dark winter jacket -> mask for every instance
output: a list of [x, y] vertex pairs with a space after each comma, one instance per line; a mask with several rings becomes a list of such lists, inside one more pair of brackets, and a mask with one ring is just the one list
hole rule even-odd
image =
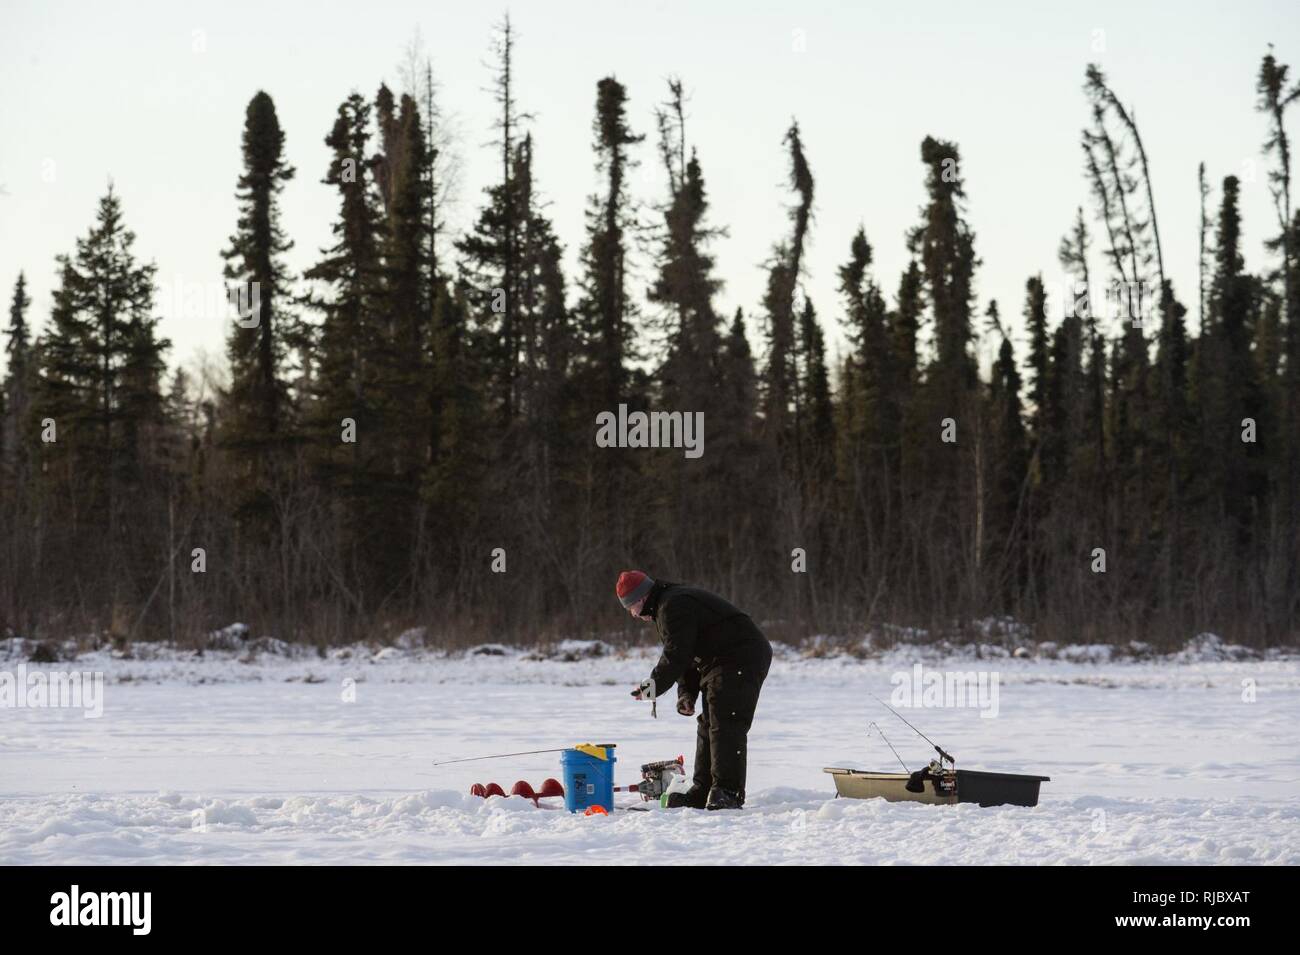
[[679, 696], [694, 701], [700, 690], [721, 667], [734, 665], [761, 670], [764, 676], [771, 660], [771, 647], [766, 637], [747, 615], [722, 598], [705, 590], [667, 582], [658, 582], [649, 595], [643, 612], [654, 619], [664, 650], [651, 675], [657, 695], [662, 695], [675, 684], [679, 684]]

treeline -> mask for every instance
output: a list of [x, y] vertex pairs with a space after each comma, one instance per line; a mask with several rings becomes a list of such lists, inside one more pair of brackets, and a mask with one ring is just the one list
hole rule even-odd
[[[577, 275], [569, 275], [534, 172], [535, 141], [523, 108], [509, 21], [496, 35], [496, 181], [466, 235], [446, 234], [444, 133], [430, 70], [413, 71], [407, 91], [347, 96], [325, 140], [333, 155], [323, 178], [337, 206], [332, 243], [302, 277], [289, 274], [279, 196], [293, 177], [272, 97], [258, 92], [245, 112], [238, 220], [224, 252], [232, 300], [226, 385], [209, 395], [183, 369], [168, 373], [156, 312], [155, 266], [138, 261], [119, 198], [110, 187], [89, 230], [59, 262], [53, 310], [37, 336], [21, 275], [10, 306], [3, 394], [0, 629], [26, 636], [189, 639], [236, 619], [284, 639], [329, 642], [380, 637], [424, 625], [435, 640], [530, 639], [608, 631], [624, 624], [610, 590], [625, 566], [721, 589], [782, 637], [915, 627], [949, 635], [993, 618], [1023, 621], [1043, 640], [1179, 642], [1204, 629], [1253, 645], [1295, 642], [1300, 611], [1300, 214], [1292, 210], [1286, 113], [1300, 92], [1270, 52], [1255, 79], [1278, 221], [1267, 226], [1276, 267], [1258, 276], [1244, 270], [1237, 179], [1210, 188], [1202, 165], [1201, 287], [1190, 296], [1167, 279], [1146, 154], [1137, 125], [1097, 68], [1087, 70], [1083, 168], [1095, 216], [1080, 208], [1057, 253], [1067, 284], [1029, 275], [1022, 307], [1029, 338], [1018, 356], [997, 303], [976, 304], [977, 256], [957, 144], [928, 136], [919, 149], [927, 199], [905, 241], [912, 259], [896, 281], [875, 275], [868, 231], [848, 237], [837, 302], [812, 302], [803, 284], [816, 181], [797, 123], [787, 130], [789, 229], [774, 239], [753, 343], [743, 314], [720, 315], [704, 162], [691, 145], [681, 83], [671, 80], [651, 131], [633, 128], [625, 87], [611, 76], [597, 82], [592, 134], [596, 170]], [[596, 418], [618, 408], [705, 412], [705, 454], [597, 447]], [[627, 175], [648, 154], [663, 166], [667, 187], [648, 222]], [[850, 347], [838, 362], [827, 356], [826, 321], [840, 321]], [[981, 371], [974, 352], [985, 335], [1000, 347], [991, 368]], [[1089, 274], [1091, 244], [1100, 248], [1106, 274]]]

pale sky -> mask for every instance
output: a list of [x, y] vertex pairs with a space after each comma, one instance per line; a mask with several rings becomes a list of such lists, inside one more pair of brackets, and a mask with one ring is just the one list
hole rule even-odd
[[[1079, 132], [1088, 117], [1082, 85], [1085, 65], [1096, 60], [1138, 121], [1150, 159], [1167, 268], [1195, 324], [1198, 226], [1197, 163], [1204, 161], [1213, 185], [1229, 173], [1241, 177], [1247, 267], [1264, 267], [1263, 237], [1276, 231], [1261, 149], [1266, 119], [1254, 111], [1256, 71], [1269, 43], [1300, 77], [1300, 4], [1285, 2], [1072, 3], [550, 2], [515, 3], [519, 106], [533, 115], [537, 178], [572, 266], [580, 246], [587, 195], [599, 187], [590, 143], [596, 81], [612, 73], [629, 88], [631, 126], [648, 135], [632, 185], [638, 200], [660, 201], [666, 188], [653, 141], [653, 107], [666, 97], [665, 77], [680, 76], [690, 92], [687, 137], [700, 156], [711, 198], [711, 222], [731, 232], [715, 244], [723, 315], [745, 307], [753, 346], [761, 351], [758, 311], [769, 250], [787, 231], [783, 132], [797, 116], [817, 187], [806, 285], [835, 349], [841, 342], [836, 272], [860, 223], [876, 251], [875, 275], [891, 301], [907, 256], [903, 238], [924, 199], [919, 144], [926, 134], [958, 142], [981, 266], [976, 276], [980, 310], [994, 297], [1019, 331], [1025, 279], [1041, 271], [1049, 284], [1062, 280], [1055, 251], [1079, 204], [1091, 209], [1080, 161]], [[221, 251], [234, 228], [243, 109], [259, 88], [273, 96], [298, 175], [283, 196], [284, 225], [297, 243], [288, 263], [301, 272], [327, 243], [338, 203], [322, 179], [329, 159], [323, 142], [339, 102], [355, 89], [371, 98], [382, 80], [399, 87], [397, 64], [417, 27], [432, 58], [444, 108], [455, 117], [463, 168], [454, 224], [470, 222], [499, 167], [492, 151], [489, 41], [506, 4], [431, 2], [79, 2], [4, 0], [0, 7], [0, 287], [6, 314], [18, 271], [28, 275], [34, 325], [47, 320], [56, 258], [86, 232], [110, 177], [120, 193], [139, 255], [158, 264], [163, 333], [173, 341], [172, 364], [223, 353], [224, 319], [193, 304], [194, 289], [220, 292]]]

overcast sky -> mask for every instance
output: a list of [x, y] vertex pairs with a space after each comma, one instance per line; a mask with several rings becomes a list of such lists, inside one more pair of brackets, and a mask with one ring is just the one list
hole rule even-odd
[[[1086, 63], [1096, 61], [1137, 119], [1149, 154], [1167, 267], [1195, 322], [1198, 230], [1197, 163], [1204, 161], [1213, 184], [1229, 174], [1241, 176], [1246, 260], [1252, 270], [1266, 265], [1262, 239], [1276, 230], [1261, 153], [1266, 120], [1254, 111], [1256, 71], [1268, 44], [1300, 71], [1300, 4], [1289, 2], [1072, 3], [568, 2], [516, 3], [518, 96], [533, 119], [538, 180], [572, 265], [581, 242], [586, 196], [598, 186], [590, 143], [596, 81], [612, 73], [629, 88], [632, 128], [653, 135], [653, 107], [666, 97], [665, 77], [681, 76], [690, 93], [687, 139], [698, 150], [712, 201], [711, 222], [730, 231], [715, 244], [725, 315], [743, 305], [756, 346], [764, 260], [787, 229], [783, 132], [797, 117], [817, 186], [806, 286], [837, 348], [840, 310], [834, 275], [861, 223], [876, 251], [875, 275], [892, 300], [906, 257], [904, 237], [924, 199], [919, 144], [926, 134], [958, 142], [981, 266], [976, 276], [980, 308], [992, 297], [1019, 328], [1025, 278], [1040, 271], [1050, 283], [1060, 280], [1056, 246], [1087, 194], [1077, 143], [1088, 113], [1081, 87]], [[173, 363], [222, 352], [225, 326], [216, 314], [186, 314], [183, 290], [220, 289], [221, 251], [234, 226], [243, 109], [259, 88], [273, 96], [298, 175], [282, 199], [285, 226], [297, 243], [289, 264], [301, 272], [328, 242], [336, 197], [321, 183], [329, 158], [323, 142], [339, 102], [353, 89], [372, 97], [382, 80], [399, 87], [398, 64], [417, 27], [433, 60], [444, 107], [455, 119], [463, 168], [454, 224], [469, 223], [499, 166], [490, 149], [489, 38], [505, 4], [453, 2], [81, 2], [6, 0], [0, 6], [0, 285], [6, 309], [19, 270], [27, 272], [38, 327], [48, 318], [56, 258], [86, 232], [110, 177], [120, 193], [139, 255], [158, 264], [163, 333], [174, 341]], [[637, 152], [643, 164], [632, 179], [637, 199], [659, 201], [665, 185], [651, 136]]]

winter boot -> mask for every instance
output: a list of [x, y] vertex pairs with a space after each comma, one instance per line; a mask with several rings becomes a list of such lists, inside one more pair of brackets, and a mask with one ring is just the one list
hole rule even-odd
[[701, 809], [706, 808], [708, 793], [702, 787], [694, 786], [684, 793], [677, 792], [667, 794], [666, 808], [686, 808]]
[[744, 801], [744, 793], [725, 789], [716, 786], [709, 790], [706, 806], [707, 810], [742, 809]]

